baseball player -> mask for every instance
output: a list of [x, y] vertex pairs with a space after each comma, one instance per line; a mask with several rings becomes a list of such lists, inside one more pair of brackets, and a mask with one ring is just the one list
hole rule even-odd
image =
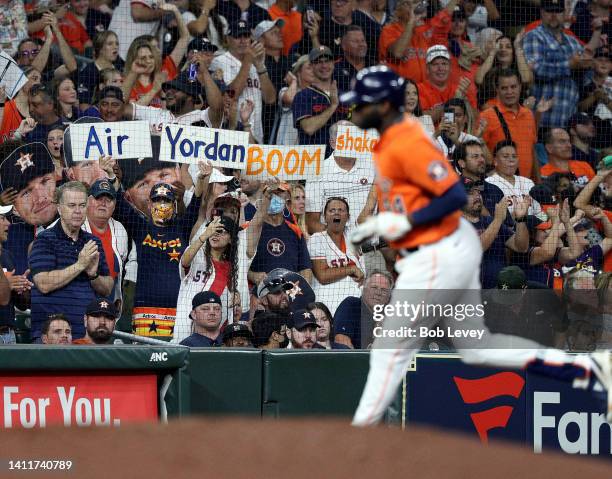
[[[401, 257], [395, 265], [399, 276], [383, 323], [373, 343], [367, 382], [353, 420], [354, 425], [364, 426], [377, 423], [392, 400], [411, 360], [432, 330], [446, 331], [465, 362], [504, 368], [525, 368], [572, 381], [574, 386], [585, 388], [593, 385], [591, 372], [609, 392], [612, 381], [612, 369], [610, 351], [572, 357], [559, 350], [546, 349], [531, 340], [505, 335], [493, 335], [486, 328], [482, 315], [441, 315], [437, 309], [431, 316], [422, 312], [410, 315], [411, 310], [401, 309], [401, 305], [450, 305], [456, 312], [458, 305], [477, 307], [480, 303], [480, 283], [479, 278], [482, 249], [476, 230], [461, 217], [460, 209], [466, 202], [465, 190], [443, 153], [437, 149], [417, 121], [402, 115], [405, 81], [386, 66], [375, 66], [359, 71], [352, 91], [342, 94], [341, 101], [354, 107], [352, 121], [362, 129], [377, 128], [381, 139], [375, 148], [374, 159], [376, 167], [379, 213], [353, 229], [351, 240], [355, 244], [377, 235], [384, 237]], [[483, 336], [477, 339], [469, 339], [469, 331], [483, 331]], [[608, 420], [612, 422], [612, 394], [608, 400]]]

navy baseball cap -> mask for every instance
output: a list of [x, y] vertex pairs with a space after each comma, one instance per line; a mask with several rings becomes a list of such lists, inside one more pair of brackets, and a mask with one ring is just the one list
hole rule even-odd
[[329, 47], [321, 45], [317, 48], [313, 48], [309, 53], [308, 58], [310, 62], [314, 62], [318, 60], [323, 57], [333, 60], [334, 56], [332, 51]]
[[98, 179], [91, 185], [89, 193], [92, 196], [96, 199], [104, 195], [110, 196], [113, 200], [116, 199], [116, 193], [115, 189], [112, 185], [108, 179]]
[[218, 47], [207, 38], [205, 37], [194, 37], [190, 42], [188, 46], [188, 51], [192, 51], [215, 52], [218, 50]]
[[89, 303], [84, 314], [89, 315], [94, 315], [103, 314], [115, 319], [119, 316], [116, 308], [113, 302], [106, 298], [98, 297]]
[[217, 304], [221, 305], [221, 299], [217, 294], [212, 291], [203, 291], [198, 293], [193, 297], [192, 302], [192, 309], [194, 309], [201, 305], [206, 304]]
[[245, 337], [253, 340], [253, 334], [246, 323], [242, 322], [236, 322], [226, 326], [223, 332], [223, 341], [236, 337]]
[[18, 192], [25, 188], [31, 180], [45, 175], [55, 171], [55, 167], [50, 153], [45, 144], [37, 142], [21, 145], [10, 153], [0, 166], [0, 190], [5, 190], [12, 187]]
[[123, 103], [124, 101], [123, 94], [122, 90], [118, 87], [113, 85], [109, 85], [104, 87], [101, 91], [99, 96], [100, 100], [107, 98], [114, 98], [118, 100]]
[[591, 124], [593, 123], [593, 119], [586, 113], [582, 112], [577, 112], [570, 118], [569, 123], [570, 128], [576, 128], [574, 127], [578, 124], [585, 125]]
[[246, 21], [240, 20], [231, 25], [229, 30], [228, 35], [234, 38], [237, 38], [243, 36], [251, 36], [251, 31]]
[[314, 314], [309, 311], [305, 309], [298, 309], [291, 313], [289, 324], [290, 327], [294, 328], [299, 331], [309, 326], [319, 327], [316, 321]]
[[175, 195], [172, 186], [167, 183], [160, 182], [155, 184], [152, 188], [150, 194], [150, 198], [152, 201], [162, 199], [164, 199], [171, 202], [175, 201]]
[[169, 88], [184, 92], [186, 94], [193, 97], [197, 97], [198, 95], [203, 94], [202, 86], [198, 80], [190, 81], [188, 72], [184, 71], [179, 74], [176, 78], [168, 82], [165, 82], [163, 85], [164, 90]]

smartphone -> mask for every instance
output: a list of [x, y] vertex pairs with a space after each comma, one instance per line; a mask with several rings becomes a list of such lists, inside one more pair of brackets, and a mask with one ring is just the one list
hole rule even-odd
[[306, 22], [309, 24], [313, 24], [315, 21], [315, 14], [314, 10], [311, 6], [307, 6], [306, 9]]
[[455, 117], [454, 110], [452, 109], [445, 109], [444, 114], [444, 120], [445, 122], [454, 123]]

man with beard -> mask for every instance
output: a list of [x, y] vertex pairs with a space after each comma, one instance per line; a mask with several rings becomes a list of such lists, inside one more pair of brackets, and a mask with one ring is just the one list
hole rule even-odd
[[223, 345], [223, 336], [220, 330], [222, 315], [222, 306], [220, 297], [215, 293], [211, 291], [204, 291], [195, 295], [192, 301], [192, 309], [190, 316], [193, 322], [193, 334], [181, 341], [181, 345], [192, 347], [215, 347]]
[[73, 341], [73, 344], [90, 345], [97, 345], [110, 344], [118, 315], [117, 311], [112, 301], [106, 298], [95, 298], [87, 307], [84, 318], [84, 322], [86, 333], [84, 337]]
[[[71, 142], [71, 125], [64, 131], [64, 141], [63, 143], [64, 157], [67, 168], [67, 175], [71, 181], [78, 181], [90, 187], [96, 180], [106, 178], [109, 176], [100, 165], [99, 160], [87, 160], [83, 161], [79, 158], [73, 158]], [[101, 118], [83, 116], [71, 124], [81, 124], [100, 123], [104, 121]]]
[[[475, 182], [481, 182], [485, 180], [486, 162], [483, 148], [479, 141], [475, 140], [470, 140], [457, 146], [453, 153], [452, 157], [456, 167], [461, 173], [465, 177]], [[481, 196], [485, 207], [492, 215], [496, 205], [504, 196], [503, 191], [497, 186], [489, 182], [483, 182]], [[511, 218], [508, 218], [508, 223], [512, 224]]]
[[317, 330], [319, 327], [313, 314], [307, 310], [303, 309], [300, 309], [293, 312], [290, 317], [290, 322], [288, 330], [288, 334], [290, 341], [289, 349], [325, 349], [317, 343]]
[[[368, 218], [352, 231], [352, 243], [360, 243], [376, 234], [382, 237], [403, 257], [394, 265], [399, 275], [391, 300], [391, 312], [380, 310], [375, 312], [382, 324], [375, 329], [376, 335], [370, 354], [370, 368], [367, 381], [352, 423], [357, 426], [375, 425], [395, 397], [399, 385], [416, 353], [425, 342], [426, 334], [413, 335], [400, 333], [407, 327], [430, 330], [442, 326], [442, 331], [450, 329], [453, 347], [459, 351], [464, 362], [502, 368], [526, 369], [570, 382], [575, 387], [595, 389], [591, 380], [593, 374], [608, 392], [612, 387], [612, 356], [609, 351], [583, 356], [571, 356], [559, 350], [543, 349], [537, 343], [522, 338], [491, 334], [486, 327], [482, 314], [463, 318], [429, 312], [429, 305], [443, 304], [457, 306], [466, 312], [466, 305], [482, 305], [479, 270], [485, 238], [479, 238], [470, 222], [461, 217], [461, 208], [467, 203], [467, 195], [461, 181], [451, 169], [442, 153], [436, 149], [420, 124], [414, 119], [405, 117], [400, 106], [405, 98], [406, 82], [385, 66], [375, 66], [359, 72], [351, 92], [342, 96], [342, 101], [353, 106], [352, 121], [362, 129], [376, 128], [381, 136], [373, 155], [378, 174], [377, 178], [380, 213]], [[523, 221], [528, 207], [517, 202], [515, 213], [518, 223], [514, 249], [526, 251], [528, 246], [528, 233]], [[502, 202], [495, 220], [498, 231], [507, 212], [507, 205]], [[424, 304], [426, 311], [404, 313], [402, 305]], [[465, 333], [476, 328], [484, 333], [480, 341], [469, 340]], [[612, 422], [612, 395], [608, 395], [607, 419]], [[467, 209], [475, 209], [479, 193], [476, 189]], [[411, 158], [406, 162], [406, 151], [411, 152]], [[510, 344], [516, 349], [506, 351]]]
[[287, 292], [293, 289], [293, 284], [289, 282], [281, 275], [267, 275], [257, 288], [257, 297], [260, 304], [264, 309], [255, 313], [255, 319], [262, 311], [275, 313], [281, 316], [285, 322], [289, 319], [290, 309], [290, 299]]
[[[483, 204], [481, 193], [483, 181], [474, 181], [466, 177], [462, 177], [468, 200], [463, 209], [463, 216], [472, 224], [479, 234], [482, 247], [484, 252], [481, 265], [481, 281], [483, 289], [495, 288], [497, 283], [497, 276], [500, 270], [506, 265], [506, 248], [518, 253], [526, 253], [529, 246], [529, 234], [527, 229], [526, 216], [528, 208], [528, 199], [522, 197], [512, 200], [507, 197], [502, 198], [493, 211], [491, 216], [482, 216]], [[508, 208], [511, 202], [514, 202], [514, 216], [516, 224], [516, 232], [504, 224], [508, 212]]]
[[14, 204], [11, 220], [12, 224], [5, 247], [13, 253], [16, 274], [23, 274], [28, 268], [28, 248], [35, 237], [54, 221], [57, 215], [57, 207], [53, 200], [56, 188], [55, 169], [52, 158], [46, 146], [42, 143], [23, 144], [19, 142], [10, 141], [3, 144], [0, 150], [0, 158], [6, 158], [0, 166], [0, 187], [5, 204]]

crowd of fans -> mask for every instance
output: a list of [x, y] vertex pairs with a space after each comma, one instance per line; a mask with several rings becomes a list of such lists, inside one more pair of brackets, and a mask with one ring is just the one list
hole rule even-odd
[[[610, 0], [277, 0], [17, 0], [0, 0], [0, 48], [17, 62], [28, 80], [11, 100], [0, 85], [0, 336], [3, 342], [106, 344], [115, 328], [190, 346], [328, 349], [366, 348], [372, 343], [373, 309], [390, 302], [396, 253], [377, 240], [354, 247], [348, 239], [349, 229], [377, 211], [374, 167], [371, 161], [336, 154], [336, 138], [350, 122], [350, 109], [338, 101], [360, 69], [383, 62], [407, 79], [404, 115], [416, 119], [460, 174], [468, 199], [462, 214], [479, 232], [484, 253], [481, 276], [483, 288], [509, 290], [541, 289], [551, 294], [541, 310], [518, 295], [509, 306], [491, 299], [490, 329], [521, 334], [538, 320], [552, 326], [537, 339], [548, 345], [584, 351], [612, 342], [612, 303], [606, 300], [612, 273], [612, 103]], [[160, 131], [165, 122], [247, 132], [251, 143], [289, 145], [324, 145], [327, 151], [319, 177], [304, 181], [261, 180], [202, 160], [195, 165], [172, 163], [160, 156]], [[150, 126], [153, 156], [119, 161], [107, 156], [88, 162], [71, 156], [70, 124], [127, 121], [144, 119]], [[554, 297], [564, 301], [560, 315]], [[542, 309], [556, 316], [542, 320]]]

